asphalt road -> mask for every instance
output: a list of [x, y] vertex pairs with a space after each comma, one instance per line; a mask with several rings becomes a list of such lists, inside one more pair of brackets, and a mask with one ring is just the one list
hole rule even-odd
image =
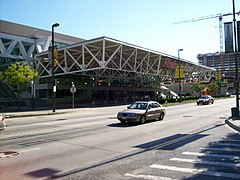
[[163, 121], [156, 121], [140, 125], [128, 124], [124, 125], [120, 124], [116, 118], [117, 112], [126, 106], [121, 106], [113, 107], [88, 109], [82, 112], [77, 112], [68, 114], [6, 119], [7, 130], [0, 132], [0, 179], [72, 179], [162, 179], [217, 179], [240, 178], [240, 137], [238, 133], [227, 126], [224, 121], [231, 113], [231, 109], [235, 104], [235, 98], [216, 100], [214, 105], [198, 106], [194, 103], [177, 105], [166, 107], [167, 115]]

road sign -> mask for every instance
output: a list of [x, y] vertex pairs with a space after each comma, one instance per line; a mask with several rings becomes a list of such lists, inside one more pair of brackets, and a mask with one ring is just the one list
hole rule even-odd
[[76, 92], [76, 88], [73, 82], [72, 83], [72, 87], [71, 85], [70, 91], [72, 94], [72, 109], [74, 109], [74, 93]]
[[72, 93], [75, 93], [76, 91], [76, 87], [74, 86], [73, 85], [70, 89], [71, 94]]
[[56, 92], [56, 85], [54, 85], [53, 88], [53, 92]]
[[[184, 67], [182, 66], [180, 66], [180, 78], [184, 78]], [[179, 76], [179, 66], [176, 66], [175, 74], [175, 78], [177, 78], [178, 80]]]

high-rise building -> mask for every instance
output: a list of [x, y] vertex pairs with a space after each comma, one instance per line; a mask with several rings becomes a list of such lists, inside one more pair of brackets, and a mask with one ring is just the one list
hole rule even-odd
[[[217, 72], [221, 73], [222, 79], [223, 81], [227, 83], [227, 85], [231, 90], [234, 86], [235, 74], [235, 53], [223, 53], [215, 52], [217, 53], [200, 54], [197, 56], [198, 60], [198, 63], [212, 68], [216, 69]], [[240, 57], [238, 54], [238, 59], [240, 59]], [[239, 68], [239, 65], [238, 66]]]

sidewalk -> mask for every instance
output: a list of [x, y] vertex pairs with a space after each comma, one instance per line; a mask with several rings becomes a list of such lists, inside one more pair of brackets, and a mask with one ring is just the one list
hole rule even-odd
[[239, 132], [240, 132], [240, 117], [234, 118], [229, 117], [229, 118], [225, 120], [226, 125], [227, 124], [232, 128]]
[[91, 108], [76, 108], [72, 109], [68, 108], [70, 109], [56, 109], [54, 113], [52, 110], [42, 110], [26, 111], [15, 112], [11, 112], [1, 113], [6, 117], [4, 118], [9, 118], [26, 117], [34, 116], [51, 115], [62, 114], [75, 112], [80, 111], [85, 111]]

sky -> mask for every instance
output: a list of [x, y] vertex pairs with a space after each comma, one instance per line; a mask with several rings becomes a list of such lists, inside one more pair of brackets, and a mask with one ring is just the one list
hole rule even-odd
[[[224, 14], [233, 12], [233, 7], [232, 0], [0, 0], [0, 19], [3, 20], [25, 25], [51, 31], [52, 24], [59, 23], [59, 27], [55, 28], [55, 32], [90, 40], [98, 37], [105, 36], [170, 55], [178, 57], [178, 49], [184, 49], [180, 53], [180, 58], [197, 63], [197, 54], [214, 53], [220, 51], [219, 24], [218, 18], [214, 18], [195, 22], [191, 22], [178, 24], [173, 24], [180, 21], [189, 20], [200, 17], [218, 14]], [[235, 10], [237, 13], [240, 9], [240, 0], [235, 0]], [[233, 21], [233, 16], [225, 16], [222, 23]], [[236, 16], [236, 20], [240, 20], [240, 16]]]

